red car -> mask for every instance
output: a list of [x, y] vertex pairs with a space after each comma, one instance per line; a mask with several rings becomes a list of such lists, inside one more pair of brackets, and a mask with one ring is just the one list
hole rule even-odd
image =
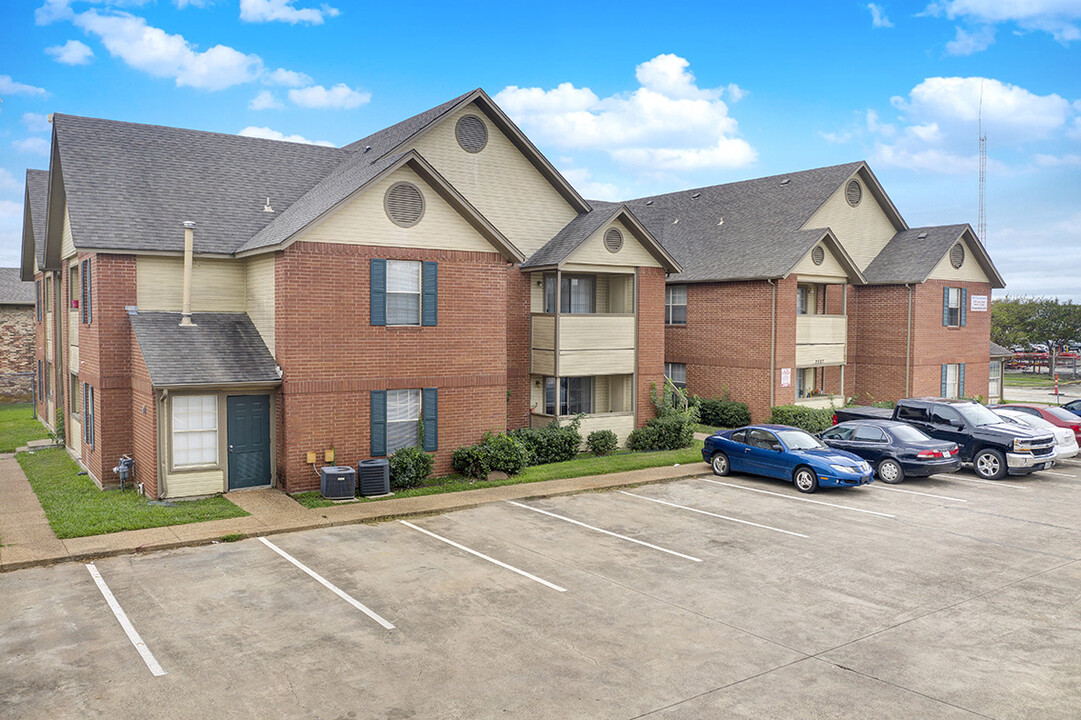
[[1011, 404], [997, 406], [1040, 417], [1057, 426], [1072, 430], [1079, 444], [1081, 444], [1081, 417], [1069, 411], [1059, 407], [1030, 404]]

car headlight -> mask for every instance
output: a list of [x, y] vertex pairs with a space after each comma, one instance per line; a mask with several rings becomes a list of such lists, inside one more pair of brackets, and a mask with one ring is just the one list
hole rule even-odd
[[836, 473], [841, 474], [860, 474], [860, 466], [833, 465], [829, 465]]
[[1031, 450], [1031, 440], [1019, 438], [1015, 438], [1013, 444], [1014, 450], [1018, 452], [1026, 452]]

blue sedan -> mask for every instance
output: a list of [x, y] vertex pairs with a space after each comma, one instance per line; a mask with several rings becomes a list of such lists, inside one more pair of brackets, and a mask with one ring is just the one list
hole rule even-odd
[[847, 487], [872, 483], [872, 468], [865, 460], [852, 453], [827, 447], [819, 440], [801, 429], [782, 425], [756, 425], [716, 433], [705, 440], [702, 455], [717, 475], [724, 476], [734, 472], [765, 476], [794, 482], [799, 492], [812, 493], [820, 487]]

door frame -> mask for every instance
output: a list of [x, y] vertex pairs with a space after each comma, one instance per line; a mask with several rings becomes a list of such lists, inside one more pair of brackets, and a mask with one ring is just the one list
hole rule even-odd
[[269, 420], [268, 425], [270, 464], [270, 479], [267, 484], [236, 489], [238, 491], [270, 487], [276, 487], [277, 469], [276, 463], [277, 447], [276, 439], [277, 433], [276, 423], [277, 413], [277, 393], [275, 388], [257, 389], [245, 389], [236, 390], [222, 389], [219, 394], [219, 417], [224, 419], [224, 423], [219, 423], [219, 454], [223, 459], [221, 465], [223, 470], [224, 480], [223, 492], [234, 492], [230, 489], [228, 439], [228, 397], [251, 396], [267, 396], [269, 400], [268, 404]]

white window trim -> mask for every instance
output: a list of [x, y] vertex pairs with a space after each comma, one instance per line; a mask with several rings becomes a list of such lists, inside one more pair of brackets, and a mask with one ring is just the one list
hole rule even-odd
[[946, 364], [946, 399], [959, 399], [959, 393], [960, 365], [955, 363], [953, 364]]
[[[177, 472], [186, 472], [213, 469], [220, 469], [220, 412], [217, 393], [204, 393], [191, 395], [173, 395], [170, 400], [169, 423], [169, 439], [170, 471]], [[183, 430], [175, 430], [176, 403], [178, 399], [212, 397], [214, 401], [214, 427]], [[178, 433], [202, 433], [211, 431], [215, 433], [214, 449], [215, 458], [213, 462], [180, 464], [176, 463], [176, 437]]]
[[[387, 405], [386, 412], [386, 438], [387, 442], [386, 451], [387, 456], [405, 447], [420, 446], [421, 442], [419, 424], [423, 415], [423, 390], [418, 388], [387, 390], [386, 401]], [[412, 404], [416, 409], [416, 417], [395, 420], [391, 420], [392, 397], [396, 399], [399, 393], [416, 393], [416, 403], [405, 402], [407, 410]], [[414, 442], [392, 448], [391, 439], [392, 435], [391, 430], [391, 425], [404, 425], [411, 422], [415, 433]]]
[[[391, 326], [420, 326], [422, 322], [423, 308], [423, 273], [421, 261], [401, 260], [388, 260], [386, 267], [386, 282], [385, 303], [386, 325]], [[392, 295], [417, 295], [417, 309], [416, 322], [391, 322], [390, 300]], [[392, 290], [391, 285], [391, 279], [393, 275], [390, 268], [394, 265], [408, 265], [415, 266], [417, 281], [417, 291], [410, 291]]]

